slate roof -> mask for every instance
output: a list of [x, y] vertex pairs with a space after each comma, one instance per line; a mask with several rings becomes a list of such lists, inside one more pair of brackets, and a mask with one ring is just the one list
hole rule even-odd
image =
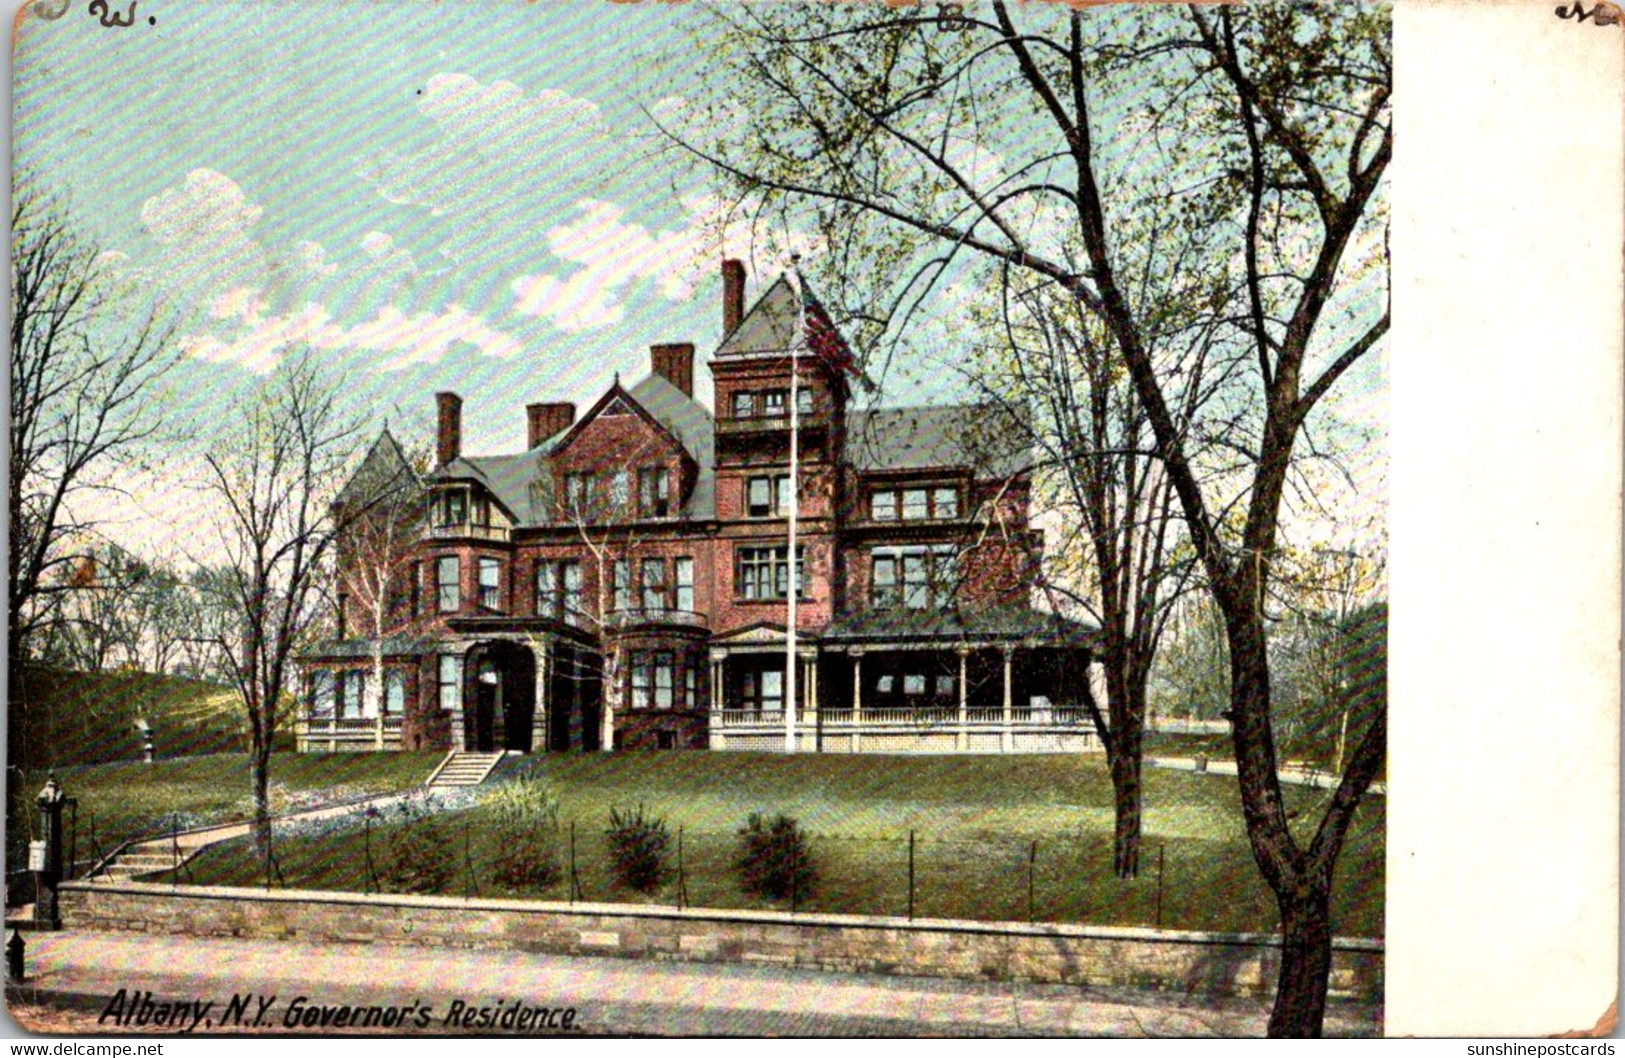
[[716, 353], [717, 357], [788, 351], [797, 339], [800, 314], [799, 299], [785, 277], [781, 275], [760, 297], [734, 330], [726, 337]]
[[881, 408], [850, 412], [848, 422], [847, 455], [858, 471], [913, 470], [970, 466], [979, 478], [1003, 478], [1031, 469], [1033, 463], [1028, 427], [1007, 409], [997, 405], [960, 405]]
[[371, 503], [377, 500], [383, 491], [420, 485], [421, 481], [411, 466], [402, 448], [386, 426], [333, 501], [336, 505], [345, 506], [355, 502]]
[[889, 640], [988, 641], [1032, 641], [1044, 646], [1067, 646], [1093, 648], [1098, 643], [1099, 631], [1094, 626], [1021, 605], [960, 611], [949, 610], [874, 609], [838, 616], [820, 637], [822, 643], [863, 643]]

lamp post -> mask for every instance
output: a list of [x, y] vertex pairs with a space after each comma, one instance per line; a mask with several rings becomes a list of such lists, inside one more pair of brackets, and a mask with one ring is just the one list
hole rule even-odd
[[145, 717], [138, 717], [135, 723], [136, 730], [140, 733], [142, 740], [143, 762], [151, 765], [154, 761], [154, 743], [151, 726]]
[[61, 816], [66, 797], [52, 774], [37, 797], [41, 838], [29, 844], [29, 869], [35, 874], [35, 894], [34, 925], [37, 930], [54, 930], [61, 928], [57, 894], [57, 886], [62, 876], [62, 849]]

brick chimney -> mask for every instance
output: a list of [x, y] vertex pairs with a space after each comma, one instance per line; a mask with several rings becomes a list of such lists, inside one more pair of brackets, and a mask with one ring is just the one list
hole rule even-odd
[[723, 290], [723, 333], [725, 337], [737, 327], [743, 318], [745, 297], [746, 273], [743, 263], [736, 259], [727, 259], [722, 262]]
[[668, 343], [651, 345], [651, 371], [664, 378], [689, 397], [693, 397], [693, 368], [695, 347], [693, 343]]
[[527, 405], [527, 448], [533, 449], [546, 440], [570, 428], [575, 423], [576, 411], [575, 404], [568, 402], [544, 402]]
[[461, 412], [462, 400], [459, 395], [453, 392], [441, 392], [436, 394], [438, 409], [437, 452], [437, 465], [443, 466], [460, 457], [461, 423]]

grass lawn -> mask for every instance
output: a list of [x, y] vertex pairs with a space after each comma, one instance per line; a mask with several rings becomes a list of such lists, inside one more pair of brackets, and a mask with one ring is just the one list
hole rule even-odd
[[[233, 688], [197, 680], [142, 672], [80, 672], [31, 666], [24, 669], [8, 707], [7, 763], [27, 769], [141, 759], [141, 737], [135, 726], [138, 717], [145, 717], [152, 726], [158, 756], [166, 758], [247, 751], [246, 724], [242, 702]], [[286, 737], [287, 748], [292, 749], [291, 735]]]
[[[57, 768], [54, 773], [68, 795], [77, 798], [77, 857], [83, 861], [95, 855], [91, 836], [104, 852], [133, 837], [247, 817], [252, 813], [248, 755], [237, 753], [158, 761], [151, 765], [131, 761]], [[343, 798], [407, 789], [424, 781], [444, 754], [436, 752], [400, 753], [273, 754], [271, 765], [271, 789], [274, 809], [284, 811], [310, 801], [324, 803]], [[11, 871], [22, 865], [27, 842], [38, 824], [34, 800], [47, 778], [46, 769], [11, 770], [8, 787], [7, 864]]]
[[[560, 800], [559, 860], [567, 868], [572, 822], [579, 896], [582, 900], [676, 902], [715, 907], [777, 906], [741, 892], [734, 867], [739, 829], [752, 812], [792, 814], [809, 834], [819, 882], [796, 902], [801, 910], [902, 915], [909, 909], [909, 832], [914, 830], [914, 909], [917, 916], [1078, 922], [1212, 930], [1271, 930], [1277, 924], [1273, 901], [1259, 878], [1243, 834], [1234, 778], [1150, 769], [1145, 772], [1145, 850], [1139, 879], [1122, 883], [1111, 875], [1111, 787], [1102, 758], [1068, 756], [898, 757], [659, 752], [528, 757], [507, 762], [501, 778], [538, 774], [549, 782]], [[277, 855], [287, 886], [366, 890], [387, 871], [395, 823], [366, 830], [354, 823], [278, 841]], [[1361, 808], [1340, 865], [1333, 926], [1341, 935], [1382, 936], [1384, 800], [1372, 797]], [[568, 879], [540, 891], [513, 892], [493, 885], [489, 866], [496, 851], [489, 810], [476, 802], [453, 806], [433, 823], [437, 840], [424, 843], [456, 861], [451, 894], [569, 898]], [[604, 835], [610, 810], [640, 805], [667, 822], [672, 836], [669, 877], [657, 893], [646, 895], [623, 889], [614, 880]], [[242, 841], [209, 849], [190, 864], [193, 881], [263, 885], [264, 869]], [[1304, 829], [1312, 827], [1329, 792], [1291, 787], [1287, 795]], [[675, 846], [682, 831], [683, 871], [678, 875]]]

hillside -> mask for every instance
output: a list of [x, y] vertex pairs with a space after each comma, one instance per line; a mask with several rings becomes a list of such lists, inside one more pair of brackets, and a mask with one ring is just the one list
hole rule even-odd
[[246, 750], [246, 727], [239, 696], [226, 686], [186, 678], [139, 672], [87, 673], [37, 667], [26, 668], [8, 703], [7, 725], [8, 765], [28, 769], [141, 758], [141, 737], [134, 724], [143, 715], [153, 727], [157, 756], [164, 758]]

